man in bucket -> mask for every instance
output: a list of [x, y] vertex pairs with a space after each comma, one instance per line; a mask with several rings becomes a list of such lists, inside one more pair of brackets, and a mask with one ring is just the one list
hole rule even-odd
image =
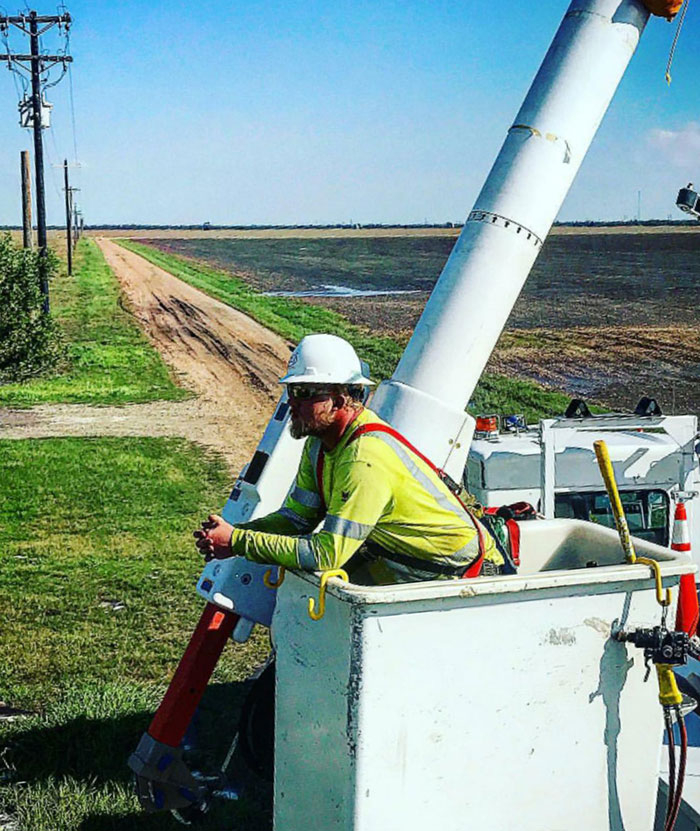
[[307, 438], [296, 479], [282, 507], [271, 514], [234, 527], [214, 514], [195, 533], [197, 547], [207, 560], [240, 555], [252, 561], [311, 571], [320, 571], [346, 567], [352, 558], [353, 578], [360, 582], [389, 583], [500, 574], [504, 560], [492, 537], [451, 492], [432, 463], [396, 431], [363, 404], [365, 388], [373, 383], [364, 375], [359, 358], [350, 344], [335, 335], [317, 334], [304, 337], [290, 357], [287, 373], [279, 381], [286, 386], [290, 405], [292, 437]]

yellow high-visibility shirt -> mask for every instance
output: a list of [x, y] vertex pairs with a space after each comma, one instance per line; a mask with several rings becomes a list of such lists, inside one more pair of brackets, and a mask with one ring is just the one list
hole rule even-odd
[[[235, 528], [231, 540], [232, 553], [253, 561], [312, 571], [342, 568], [366, 540], [388, 551], [450, 566], [467, 566], [478, 557], [478, 534], [473, 520], [430, 466], [393, 436], [382, 432], [368, 432], [351, 441], [352, 433], [365, 423], [386, 423], [370, 410], [364, 408], [349, 426], [337, 446], [324, 454], [322, 474], [322, 500], [317, 479], [317, 459], [323, 447], [319, 438], [307, 438], [295, 481], [281, 510]], [[437, 575], [383, 558], [370, 568], [377, 582], [440, 579]], [[497, 565], [503, 565], [503, 559], [490, 534], [484, 530], [485, 559]]]

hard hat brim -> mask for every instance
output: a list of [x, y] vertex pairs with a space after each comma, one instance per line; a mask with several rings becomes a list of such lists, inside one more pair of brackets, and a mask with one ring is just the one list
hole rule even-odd
[[360, 374], [354, 379], [340, 382], [336, 380], [332, 380], [315, 373], [301, 375], [288, 373], [279, 380], [278, 384], [298, 384], [302, 383], [309, 384], [341, 386], [374, 386], [376, 383]]

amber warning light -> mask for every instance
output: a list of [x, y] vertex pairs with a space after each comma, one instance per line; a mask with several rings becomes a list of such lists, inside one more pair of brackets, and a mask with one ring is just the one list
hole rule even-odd
[[487, 433], [498, 432], [499, 427], [498, 422], [498, 415], [489, 415], [487, 416], [479, 416], [476, 421], [475, 431]]

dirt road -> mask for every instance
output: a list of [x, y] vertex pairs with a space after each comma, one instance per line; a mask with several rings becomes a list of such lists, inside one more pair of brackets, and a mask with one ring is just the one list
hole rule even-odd
[[271, 413], [271, 406], [279, 394], [278, 380], [288, 360], [290, 349], [284, 340], [240, 312], [214, 299], [107, 239], [99, 239], [98, 243], [109, 265], [119, 280], [131, 306], [150, 340], [186, 386], [198, 394], [198, 411], [204, 417], [187, 436], [222, 450], [234, 464], [239, 464], [251, 454]]
[[192, 390], [198, 397], [186, 402], [159, 402], [119, 407], [92, 407], [80, 405], [45, 405], [28, 410], [2, 411], [1, 438], [30, 438], [52, 436], [182, 436], [222, 451], [235, 472], [252, 455], [280, 391], [277, 381], [288, 361], [290, 347], [285, 341], [245, 315], [197, 290], [107, 239], [98, 239], [97, 243], [118, 279], [133, 311], [146, 335], [184, 386]]

